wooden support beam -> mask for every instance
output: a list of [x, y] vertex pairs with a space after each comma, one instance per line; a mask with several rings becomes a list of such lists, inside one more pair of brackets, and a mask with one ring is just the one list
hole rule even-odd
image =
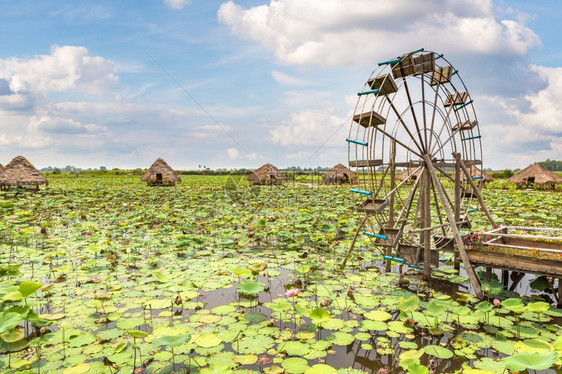
[[344, 268], [346, 264], [347, 260], [355, 245], [357, 238], [362, 231], [362, 228], [365, 224], [368, 218], [368, 217], [367, 213], [362, 220], [355, 233], [349, 248], [340, 266], [342, 268]]
[[429, 173], [438, 192], [452, 230], [454, 234], [455, 241], [457, 245], [459, 252], [461, 258], [470, 281], [473, 287], [477, 297], [481, 298], [485, 297], [482, 292], [480, 283], [476, 275], [465, 250], [462, 238], [461, 238], [459, 230], [456, 224], [455, 218], [451, 210], [445, 193], [433, 166], [429, 155], [425, 154], [424, 157]]
[[472, 179], [470, 172], [463, 162], [464, 161], [460, 160], [460, 165], [465, 175], [473, 190], [473, 193], [477, 198], [482, 209], [485, 213], [493, 227], [498, 229], [499, 225], [495, 221], [490, 212], [485, 204], [483, 199], [478, 188], [475, 183]]

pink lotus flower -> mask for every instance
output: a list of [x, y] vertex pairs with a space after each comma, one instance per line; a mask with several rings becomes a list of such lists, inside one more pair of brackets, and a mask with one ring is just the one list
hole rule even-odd
[[55, 237], [53, 235], [49, 235], [48, 238], [48, 239], [52, 239]]
[[493, 304], [495, 307], [499, 307], [501, 303], [500, 300], [496, 299], [493, 300]]
[[83, 237], [86, 239], [89, 239], [91, 236], [87, 234]]
[[15, 216], [11, 216], [11, 218], [10, 216], [11, 220], [15, 220], [18, 218]]
[[301, 290], [297, 288], [293, 289], [291, 289], [287, 291], [286, 291], [285, 295], [288, 297], [294, 297], [299, 294]]

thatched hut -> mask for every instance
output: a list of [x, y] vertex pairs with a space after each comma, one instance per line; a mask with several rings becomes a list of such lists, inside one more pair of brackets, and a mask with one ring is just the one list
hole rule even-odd
[[18, 156], [13, 159], [6, 166], [0, 170], [0, 183], [2, 188], [9, 187], [20, 187], [33, 186], [38, 189], [40, 185], [48, 185], [48, 181], [44, 175], [34, 167], [34, 165], [22, 156]]
[[327, 172], [323, 177], [323, 184], [353, 184], [358, 182], [358, 175], [354, 172], [342, 164], [340, 162]]
[[283, 182], [288, 180], [287, 176], [274, 166], [269, 163], [267, 163], [253, 172], [248, 176], [248, 181], [252, 182], [255, 184], [279, 184]]
[[170, 167], [162, 158], [158, 158], [150, 167], [146, 172], [141, 178], [141, 181], [145, 181], [150, 186], [163, 186], [168, 185], [173, 186], [177, 182], [181, 182], [181, 179], [177, 172]]
[[416, 171], [417, 168], [410, 167], [400, 172], [397, 176], [396, 174], [396, 179], [401, 182], [405, 180], [412, 174], [414, 174], [410, 179], [411, 181], [415, 181], [420, 174], [422, 169], [420, 167], [420, 169]]
[[534, 163], [508, 179], [508, 182], [519, 186], [524, 185], [532, 185], [532, 184], [541, 186], [550, 185], [553, 189], [556, 184], [562, 184], [562, 177], [547, 169], [540, 164]]

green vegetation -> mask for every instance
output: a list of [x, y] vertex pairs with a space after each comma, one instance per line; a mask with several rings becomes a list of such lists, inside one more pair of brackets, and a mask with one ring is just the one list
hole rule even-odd
[[[148, 188], [133, 173], [115, 176], [110, 169], [104, 175], [80, 174], [50, 176], [50, 186], [35, 193], [12, 190], [0, 192], [0, 238], [0, 372], [5, 373], [127, 373], [194, 372], [203, 373], [240, 371], [246, 373], [369, 373], [384, 368], [394, 372], [499, 372], [552, 369], [562, 366], [562, 311], [536, 299], [537, 295], [522, 298], [489, 284], [486, 304], [468, 295], [468, 280], [447, 268], [436, 270], [433, 276], [455, 286], [436, 291], [421, 281], [415, 270], [409, 270], [402, 280], [399, 272], [380, 273], [381, 258], [368, 237], [361, 238], [344, 271], [338, 269], [361, 217], [353, 208], [354, 203], [347, 187], [309, 188], [304, 182], [272, 187], [250, 188], [242, 177], [189, 175], [175, 188]], [[558, 192], [484, 190], [485, 197], [499, 223], [552, 226], [562, 222], [562, 194]], [[472, 218], [476, 229], [484, 227], [485, 217], [477, 211]]]

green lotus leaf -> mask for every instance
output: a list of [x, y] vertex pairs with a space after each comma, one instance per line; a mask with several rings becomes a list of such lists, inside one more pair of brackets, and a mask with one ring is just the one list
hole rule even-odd
[[547, 279], [547, 277], [543, 276], [539, 276], [533, 280], [529, 285], [534, 289], [541, 291], [547, 290], [551, 287]]
[[554, 350], [554, 346], [546, 341], [538, 339], [524, 339], [526, 340], [515, 342], [514, 346], [517, 352], [527, 352], [544, 353], [548, 353]]
[[360, 322], [360, 325], [361, 329], [367, 330], [380, 331], [385, 331], [388, 329], [388, 325], [386, 322], [369, 320], [364, 320]]
[[502, 292], [503, 288], [503, 284], [498, 282], [492, 281], [486, 281], [482, 282], [481, 287], [482, 291], [488, 295], [498, 295]]
[[341, 319], [337, 318], [331, 318], [326, 321], [322, 323], [321, 324], [322, 327], [326, 329], [333, 330], [338, 330], [342, 329], [346, 327], [345, 321]]
[[309, 367], [308, 362], [306, 359], [298, 357], [290, 357], [292, 358], [285, 359], [281, 364], [287, 373], [292, 374], [297, 374], [304, 373]]
[[310, 318], [312, 323], [316, 325], [319, 325], [330, 320], [330, 313], [324, 309], [322, 308], [315, 308], [310, 312], [309, 317]]
[[316, 364], [311, 367], [307, 368], [304, 373], [307, 374], [335, 374], [339, 372], [336, 369], [329, 365], [323, 364]]
[[525, 307], [521, 299], [517, 298], [509, 298], [501, 302], [502, 309], [503, 308], [504, 308], [517, 314], [519, 314], [525, 311]]
[[527, 311], [537, 313], [543, 313], [547, 311], [550, 307], [550, 304], [549, 304], [545, 302], [535, 302], [527, 304], [526, 309]]
[[427, 312], [432, 315], [434, 316], [438, 316], [446, 310], [447, 310], [447, 305], [443, 302], [439, 300], [432, 299], [428, 304], [427, 308]]
[[352, 335], [348, 333], [344, 332], [338, 332], [340, 331], [330, 334], [326, 339], [326, 340], [332, 342], [333, 344], [342, 346], [346, 346], [350, 344], [355, 341], [355, 337]]
[[4, 311], [0, 314], [0, 334], [13, 329], [25, 316], [22, 316], [20, 313]]
[[522, 371], [527, 369], [538, 370], [545, 370], [549, 368], [557, 361], [558, 355], [556, 352], [544, 353], [543, 354], [530, 352], [520, 352], [505, 358], [504, 357], [503, 361], [507, 368], [513, 371]]
[[280, 301], [275, 301], [267, 305], [271, 308], [269, 309], [271, 309], [276, 312], [285, 312], [291, 309], [291, 305], [289, 302], [282, 300]]
[[82, 332], [76, 336], [69, 339], [68, 343], [70, 347], [80, 347], [88, 345], [93, 343], [96, 341], [96, 337], [92, 334], [88, 332]]
[[16, 329], [9, 332], [5, 332], [1, 334], [0, 335], [0, 339], [7, 343], [13, 343], [23, 339], [24, 337], [24, 333], [20, 329]]
[[475, 306], [476, 308], [477, 309], [485, 313], [487, 313], [494, 309], [494, 305], [490, 303], [487, 301], [482, 301]]
[[265, 289], [263, 284], [255, 281], [248, 280], [240, 283], [239, 284], [237, 288], [238, 292], [248, 295], [256, 295], [263, 291]]
[[212, 309], [211, 312], [218, 315], [226, 315], [232, 313], [236, 311], [236, 307], [235, 307], [231, 305], [221, 305], [223, 306], [219, 306]]
[[199, 346], [205, 348], [209, 348], [214, 347], [219, 345], [222, 341], [220, 337], [214, 333], [206, 333], [208, 334], [196, 335], [194, 338], [194, 342]]
[[38, 290], [44, 286], [40, 283], [31, 281], [23, 281], [19, 286], [19, 292], [22, 294], [23, 298], [26, 298], [37, 291]]
[[160, 272], [156, 271], [153, 271], [152, 274], [157, 280], [158, 282], [165, 283], [169, 282], [169, 278], [165, 275]]
[[453, 357], [453, 352], [450, 350], [444, 347], [437, 345], [425, 345], [423, 349], [426, 354], [438, 357], [436, 358], [447, 359]]
[[240, 276], [250, 276], [251, 274], [251, 270], [244, 268], [231, 268], [230, 271], [234, 274]]
[[250, 355], [235, 355], [233, 359], [233, 361], [242, 365], [251, 365], [256, 363], [259, 357], [253, 354], [248, 354]]
[[310, 346], [308, 344], [302, 343], [298, 341], [289, 341], [291, 342], [281, 343], [281, 347], [282, 351], [284, 351], [290, 356], [302, 356], [306, 355], [309, 351], [310, 350]]
[[125, 332], [134, 338], [140, 338], [144, 337], [148, 335], [148, 333], [138, 330], [126, 330]]
[[370, 312], [365, 313], [364, 316], [369, 319], [375, 321], [384, 321], [388, 320], [392, 318], [391, 314], [383, 310], [378, 309]]
[[[163, 345], [172, 348], [182, 345], [190, 341], [192, 335], [188, 334], [182, 334], [178, 335], [165, 335], [159, 336], [153, 339], [152, 343], [156, 345]], [[217, 340], [220, 342], [215, 345], [220, 344], [221, 340], [217, 336], [217, 339], [206, 337], [202, 339], [204, 344], [209, 345], [205, 347], [211, 347], [215, 346], [213, 341]], [[197, 339], [195, 343], [202, 347], [201, 340], [198, 343]], [[211, 335], [210, 333], [206, 335]], [[201, 336], [197, 337], [201, 338]]]
[[258, 355], [263, 353], [270, 348], [274, 346], [275, 342], [271, 337], [262, 335], [258, 335], [254, 336], [247, 336], [241, 339], [237, 343], [233, 344], [234, 348], [239, 352], [243, 354], [254, 354]]
[[91, 367], [89, 363], [82, 362], [78, 364], [77, 365], [65, 368], [62, 372], [64, 374], [80, 374], [85, 373], [89, 371]]
[[406, 313], [410, 313], [418, 308], [420, 304], [420, 300], [418, 296], [414, 294], [412, 294], [408, 299], [403, 296], [400, 297], [398, 307], [401, 311]]

